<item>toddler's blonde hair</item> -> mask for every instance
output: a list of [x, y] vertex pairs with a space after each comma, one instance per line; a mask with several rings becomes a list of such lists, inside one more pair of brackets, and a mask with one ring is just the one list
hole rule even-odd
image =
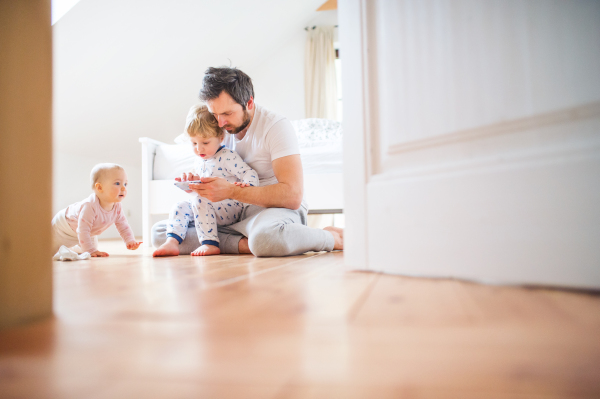
[[125, 171], [123, 167], [117, 164], [111, 163], [101, 163], [94, 166], [92, 170], [90, 175], [91, 185], [92, 189], [95, 189], [95, 184], [99, 181], [105, 176], [108, 171], [116, 169]]
[[217, 119], [209, 112], [208, 107], [204, 104], [199, 104], [191, 108], [186, 121], [186, 128], [185, 130], [189, 137], [198, 137], [207, 138], [216, 137], [221, 138], [224, 134], [223, 129], [220, 128]]

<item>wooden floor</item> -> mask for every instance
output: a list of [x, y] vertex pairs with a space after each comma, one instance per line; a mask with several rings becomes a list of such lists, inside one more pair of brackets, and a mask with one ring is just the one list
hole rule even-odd
[[600, 398], [600, 296], [554, 290], [486, 286], [451, 280], [433, 280], [344, 271], [342, 253], [318, 253], [286, 258], [256, 258], [249, 256], [188, 257], [152, 259], [150, 250], [126, 251], [122, 243], [110, 242], [99, 246], [111, 254], [110, 258], [68, 263], [55, 262], [55, 319], [0, 332], [0, 398], [469, 398]]

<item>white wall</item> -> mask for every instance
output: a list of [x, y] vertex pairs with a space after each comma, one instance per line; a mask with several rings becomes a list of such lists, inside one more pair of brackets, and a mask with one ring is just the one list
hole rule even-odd
[[[283, 45], [270, 54], [266, 54], [262, 62], [246, 71], [252, 78], [258, 103], [291, 119], [291, 120], [305, 118], [304, 89], [304, 68], [306, 32], [303, 28], [295, 31]], [[337, 9], [315, 13], [314, 18], [307, 23], [305, 27], [332, 25], [337, 25]]]
[[269, 55], [258, 65], [253, 67], [246, 71], [251, 77], [253, 81], [257, 103], [283, 115], [287, 116], [290, 120], [304, 118], [304, 47], [306, 38], [304, 29], [299, 29], [284, 45]]
[[[89, 171], [97, 162], [115, 162], [125, 166], [129, 179], [129, 197], [122, 203], [136, 235], [141, 235], [141, 158], [138, 137], [146, 136], [169, 142], [182, 131], [185, 117], [190, 106], [196, 102], [204, 71], [209, 66], [231, 65], [246, 71], [254, 79], [257, 102], [280, 112], [292, 119], [302, 118], [304, 114], [303, 68], [305, 27], [323, 18], [331, 18], [332, 12], [318, 13], [314, 11], [323, 1], [263, 0], [248, 2], [237, 0], [228, 2], [188, 1], [82, 0], [53, 26], [54, 62], [54, 178], [53, 211], [57, 211], [89, 195]], [[116, 229], [105, 232], [102, 237], [117, 237]]]

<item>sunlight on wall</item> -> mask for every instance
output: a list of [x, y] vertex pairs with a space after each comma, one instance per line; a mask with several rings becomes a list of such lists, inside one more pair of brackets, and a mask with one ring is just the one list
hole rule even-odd
[[52, 0], [51, 7], [51, 20], [53, 25], [64, 15], [74, 6], [81, 0]]

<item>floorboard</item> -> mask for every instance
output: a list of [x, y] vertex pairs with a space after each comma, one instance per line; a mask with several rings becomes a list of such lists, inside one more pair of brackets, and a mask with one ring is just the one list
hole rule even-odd
[[120, 241], [101, 242], [110, 258], [73, 262], [54, 262], [54, 318], [0, 332], [0, 398], [286, 398], [600, 398], [600, 296], [552, 289], [489, 286], [447, 279], [436, 280], [345, 271], [342, 253], [314, 253], [284, 258], [257, 258], [250, 256], [177, 257], [153, 259], [149, 248], [128, 252]]

